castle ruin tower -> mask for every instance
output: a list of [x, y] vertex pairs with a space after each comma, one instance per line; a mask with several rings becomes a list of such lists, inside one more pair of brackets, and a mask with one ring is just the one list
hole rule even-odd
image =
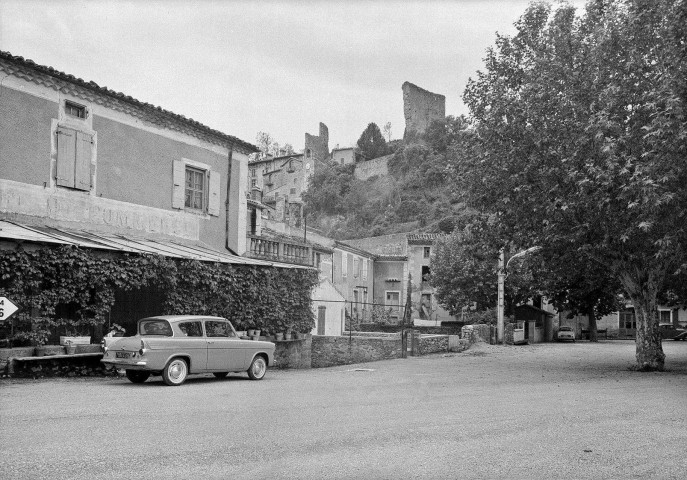
[[435, 120], [443, 120], [445, 117], [445, 96], [427, 91], [407, 81], [402, 84], [405, 122], [404, 140], [408, 140], [424, 133], [428, 126]]
[[305, 133], [304, 152], [304, 158], [306, 170], [305, 175], [306, 182], [308, 177], [314, 173], [315, 168], [320, 167], [328, 161], [330, 154], [328, 146], [329, 137], [328, 128], [324, 123], [320, 122], [319, 127], [319, 136], [317, 136]]

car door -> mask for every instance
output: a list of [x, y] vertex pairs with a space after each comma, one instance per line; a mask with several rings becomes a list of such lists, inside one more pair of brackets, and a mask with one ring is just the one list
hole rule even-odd
[[203, 334], [202, 322], [199, 320], [182, 321], [177, 323], [174, 336], [176, 341], [175, 350], [179, 352], [188, 354], [190, 358], [190, 373], [197, 373], [206, 371], [208, 355], [207, 352], [207, 342]]
[[207, 369], [210, 371], [241, 371], [246, 369], [245, 349], [243, 347], [243, 340], [239, 339], [231, 325], [228, 321], [220, 320], [205, 320], [205, 326], [208, 356], [207, 359], [208, 364]]

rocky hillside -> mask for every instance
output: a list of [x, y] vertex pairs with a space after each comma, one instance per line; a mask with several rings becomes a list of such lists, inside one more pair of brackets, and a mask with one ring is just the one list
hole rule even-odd
[[388, 158], [388, 175], [376, 175], [364, 180], [356, 178], [354, 165], [344, 166], [333, 164], [315, 173], [308, 190], [304, 195], [308, 218], [308, 225], [317, 228], [330, 238], [347, 239], [406, 232], [450, 232], [465, 212], [464, 206], [460, 203], [451, 188], [450, 176], [457, 150], [461, 148], [462, 137], [466, 134], [467, 123], [461, 118], [448, 117], [442, 122], [435, 122], [423, 136], [397, 145], [395, 153]]

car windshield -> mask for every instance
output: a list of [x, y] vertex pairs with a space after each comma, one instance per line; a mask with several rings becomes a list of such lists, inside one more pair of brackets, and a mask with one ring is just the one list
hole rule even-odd
[[572, 331], [572, 327], [563, 326], [558, 330], [563, 331]]
[[139, 322], [139, 334], [144, 335], [150, 335], [171, 336], [173, 335], [171, 326], [166, 320], [156, 319], [144, 319]]

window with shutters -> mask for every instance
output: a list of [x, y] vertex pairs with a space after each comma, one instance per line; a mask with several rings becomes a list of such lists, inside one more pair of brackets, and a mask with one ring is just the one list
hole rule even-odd
[[368, 273], [368, 261], [367, 259], [363, 259], [362, 262], [362, 279], [363, 281], [367, 281]]
[[57, 153], [56, 160], [55, 182], [56, 186], [88, 191], [92, 189], [92, 160], [94, 149], [94, 142], [93, 135], [75, 129], [59, 126], [55, 129]]
[[173, 161], [173, 189], [172, 208], [181, 209], [191, 212], [218, 216], [220, 209], [220, 176], [218, 172], [212, 171], [208, 165], [190, 160], [185, 159]]
[[353, 260], [353, 274], [354, 278], [357, 278], [359, 275], [359, 271], [360, 261], [359, 257], [354, 257]]
[[342, 277], [347, 277], [348, 265], [347, 254], [346, 252], [342, 252], [341, 257], [341, 271]]
[[207, 192], [206, 187], [206, 172], [192, 167], [187, 166], [185, 170], [185, 207], [202, 211], [205, 209]]

